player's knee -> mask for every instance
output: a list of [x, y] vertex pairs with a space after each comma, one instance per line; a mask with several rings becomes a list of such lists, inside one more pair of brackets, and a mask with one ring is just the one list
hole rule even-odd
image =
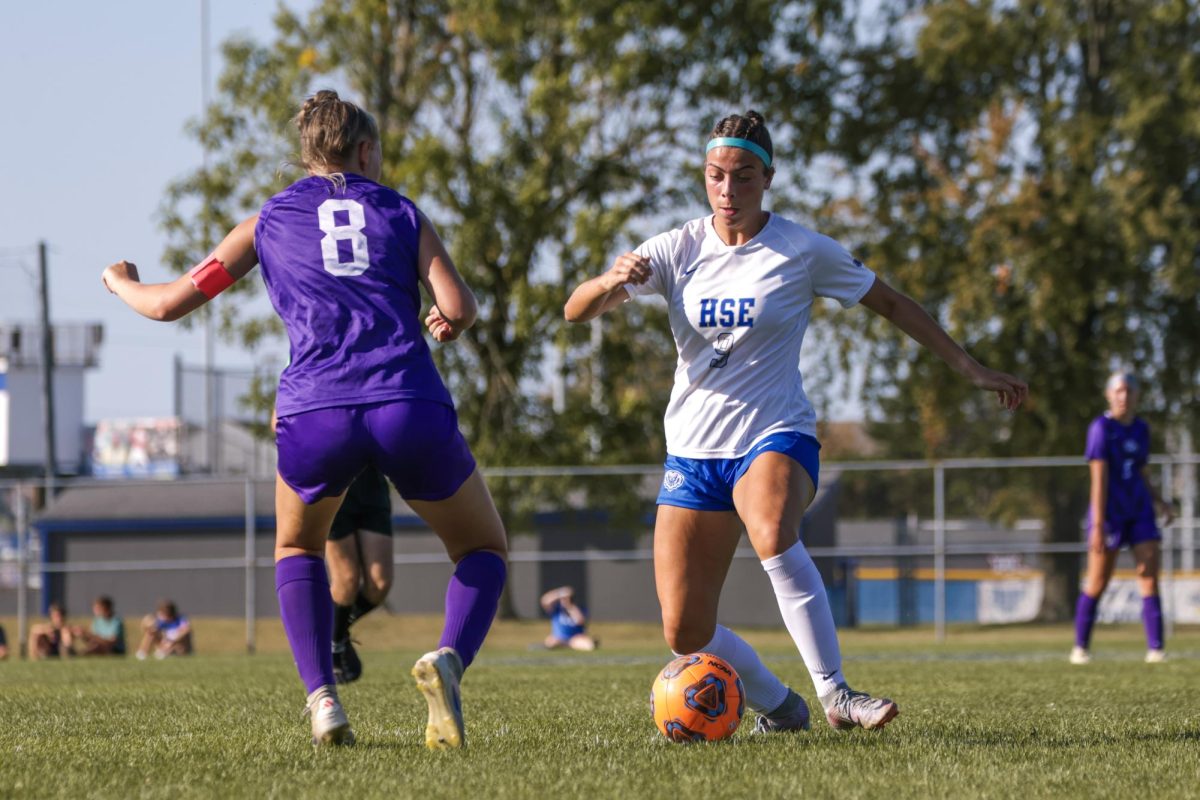
[[390, 563], [377, 562], [368, 565], [363, 581], [363, 591], [370, 600], [377, 603], [382, 602], [389, 592], [393, 583], [393, 569]]
[[798, 539], [798, 532], [780, 525], [777, 519], [751, 520], [745, 523], [748, 538], [760, 558], [773, 556], [787, 551]]
[[675, 620], [669, 621], [664, 619], [663, 629], [664, 637], [669, 648], [675, 653], [691, 653], [703, 649], [713, 638], [715, 631], [715, 625], [703, 625], [683, 620]]
[[357, 568], [349, 568], [330, 575], [330, 590], [335, 600], [345, 605], [350, 603], [357, 594], [360, 581], [360, 574]]

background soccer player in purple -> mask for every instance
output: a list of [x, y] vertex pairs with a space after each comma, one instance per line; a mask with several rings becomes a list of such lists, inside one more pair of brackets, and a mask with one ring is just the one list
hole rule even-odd
[[1163, 622], [1158, 583], [1161, 536], [1155, 521], [1156, 507], [1169, 519], [1169, 506], [1154, 495], [1144, 472], [1149, 453], [1149, 425], [1136, 415], [1138, 384], [1133, 374], [1118, 372], [1108, 378], [1105, 395], [1110, 409], [1094, 420], [1089, 427], [1085, 452], [1090, 472], [1090, 499], [1087, 523], [1088, 556], [1085, 586], [1078, 599], [1075, 624], [1076, 637], [1070, 660], [1074, 665], [1090, 662], [1089, 645], [1100, 597], [1110, 581], [1119, 551], [1124, 546], [1130, 547], [1136, 562], [1139, 588], [1143, 600], [1142, 615], [1148, 649], [1145, 659], [1148, 664], [1164, 661]]
[[197, 309], [260, 262], [268, 293], [288, 332], [291, 360], [281, 377], [277, 396], [276, 583], [283, 623], [308, 699], [314, 744], [352, 744], [355, 738], [336, 692], [331, 653], [332, 599], [323, 556], [331, 522], [351, 481], [369, 463], [380, 468], [416, 513], [438, 534], [456, 566], [446, 594], [446, 619], [439, 649], [419, 658], [412, 672], [430, 707], [425, 744], [434, 748], [459, 746], [465, 741], [459, 692], [462, 671], [472, 662], [492, 623], [506, 575], [507, 538], [497, 510], [461, 433], [450, 395], [437, 372], [420, 326], [421, 285], [434, 300], [424, 324], [439, 343], [453, 340], [475, 321], [477, 305], [429, 221], [408, 199], [380, 184], [382, 151], [374, 117], [328, 90], [307, 99], [297, 116], [303, 164], [309, 175], [268, 200], [258, 215], [238, 225], [205, 262], [172, 283], [141, 285], [135, 265], [122, 261], [105, 269], [103, 283], [141, 315], [171, 321]]

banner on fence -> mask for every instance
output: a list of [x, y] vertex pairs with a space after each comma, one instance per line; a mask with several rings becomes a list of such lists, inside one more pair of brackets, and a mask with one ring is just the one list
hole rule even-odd
[[977, 598], [977, 618], [980, 623], [989, 624], [1006, 624], [1032, 621], [1037, 617], [1042, 604], [1044, 589], [1044, 578], [1040, 575], [1027, 577], [978, 581], [976, 586]]
[[[1136, 623], [1141, 621], [1142, 601], [1136, 578], [1114, 578], [1104, 592], [1097, 614], [1097, 621], [1105, 623]], [[1160, 582], [1160, 588], [1167, 611], [1171, 614], [1175, 622], [1185, 624], [1200, 624], [1200, 575], [1187, 575]]]
[[180, 473], [180, 440], [182, 428], [179, 418], [165, 418], [113, 419], [101, 420], [96, 426], [91, 454], [92, 475], [109, 478], [146, 477], [174, 477]]

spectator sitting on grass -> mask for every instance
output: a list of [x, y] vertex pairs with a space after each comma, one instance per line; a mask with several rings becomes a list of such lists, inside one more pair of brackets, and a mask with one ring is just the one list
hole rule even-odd
[[585, 610], [574, 602], [574, 589], [568, 585], [547, 591], [541, 598], [540, 605], [550, 618], [551, 632], [544, 641], [545, 648], [551, 649], [566, 647], [580, 651], [590, 651], [596, 649], [597, 641], [585, 631], [587, 619]]
[[66, 623], [66, 611], [60, 603], [52, 602], [48, 610], [49, 622], [33, 626], [30, 631], [28, 647], [30, 658], [34, 660], [72, 655], [73, 635]]
[[123, 621], [115, 615], [113, 600], [108, 596], [100, 596], [94, 602], [92, 607], [94, 615], [90, 631], [86, 631], [78, 627], [72, 629], [73, 636], [82, 644], [82, 655], [124, 655], [126, 651], [125, 635]]
[[190, 625], [186, 617], [180, 614], [173, 602], [165, 600], [159, 603], [156, 613], [145, 617], [142, 624], [143, 637], [135, 656], [140, 660], [144, 660], [153, 649], [154, 657], [160, 660], [172, 655], [188, 655], [192, 653], [192, 639]]

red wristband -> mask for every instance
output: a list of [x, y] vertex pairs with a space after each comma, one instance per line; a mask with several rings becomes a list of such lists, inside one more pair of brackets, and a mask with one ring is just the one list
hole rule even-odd
[[195, 267], [188, 273], [195, 288], [211, 300], [223, 291], [233, 285], [235, 279], [220, 260], [213, 256], [207, 261]]

